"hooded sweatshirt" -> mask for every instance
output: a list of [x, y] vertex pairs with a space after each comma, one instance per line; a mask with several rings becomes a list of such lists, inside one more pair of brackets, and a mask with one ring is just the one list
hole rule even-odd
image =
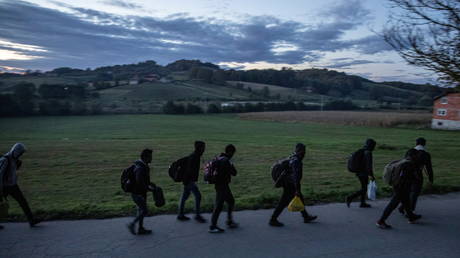
[[17, 162], [24, 153], [26, 149], [25, 145], [21, 143], [16, 143], [9, 152], [4, 155], [4, 157], [0, 159], [0, 168], [1, 174], [5, 176], [0, 179], [2, 181], [1, 186], [12, 186], [17, 185]]

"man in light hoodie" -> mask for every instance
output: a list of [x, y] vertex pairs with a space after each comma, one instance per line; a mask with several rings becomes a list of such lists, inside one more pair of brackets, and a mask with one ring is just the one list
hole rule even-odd
[[26, 147], [21, 143], [16, 143], [11, 149], [10, 151], [0, 158], [0, 198], [5, 198], [9, 195], [17, 201], [23, 210], [29, 222], [29, 225], [32, 227], [39, 223], [40, 221], [34, 218], [27, 201], [17, 183], [18, 180], [17, 175], [17, 170], [19, 170], [21, 166], [22, 162], [19, 158], [26, 152]]

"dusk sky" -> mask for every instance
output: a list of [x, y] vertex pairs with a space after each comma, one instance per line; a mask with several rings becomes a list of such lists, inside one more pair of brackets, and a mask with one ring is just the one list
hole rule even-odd
[[285, 1], [263, 0], [234, 0], [230, 1], [196, 0], [158, 0], [144, 1], [104, 0], [84, 1], [36, 0], [24, 1], [0, 0], [0, 71], [21, 71], [27, 69], [47, 71], [58, 67], [91, 68], [108, 65], [136, 63], [147, 60], [153, 60], [162, 65], [181, 59], [197, 59], [218, 64], [223, 68], [252, 69], [291, 67], [295, 69], [316, 68], [326, 68], [358, 75], [377, 81], [397, 80], [418, 83], [435, 82], [435, 77], [431, 72], [406, 64], [377, 33], [383, 29], [388, 18], [389, 6], [387, 0], [295, 0]]

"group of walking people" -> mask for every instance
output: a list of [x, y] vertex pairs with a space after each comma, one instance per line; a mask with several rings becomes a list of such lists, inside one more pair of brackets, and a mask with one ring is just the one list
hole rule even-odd
[[[396, 179], [392, 183], [394, 194], [376, 225], [384, 230], [392, 227], [385, 222], [391, 213], [400, 205], [399, 212], [405, 215], [412, 224], [422, 216], [415, 214], [417, 199], [421, 192], [423, 184], [423, 171], [426, 170], [430, 183], [433, 183], [433, 173], [430, 154], [425, 151], [426, 140], [422, 138], [417, 138], [415, 147], [407, 151], [404, 160], [398, 169]], [[205, 165], [205, 180], [209, 183], [214, 184], [215, 194], [215, 203], [209, 228], [209, 233], [220, 233], [226, 231], [217, 224], [225, 202], [227, 205], [227, 213], [226, 226], [231, 229], [239, 227], [233, 217], [235, 201], [230, 185], [232, 178], [238, 174], [232, 160], [237, 150], [234, 145], [230, 144], [225, 147], [224, 152]], [[183, 190], [179, 202], [177, 219], [182, 222], [192, 219], [186, 216], [184, 207], [188, 198], [193, 194], [195, 199], [195, 220], [200, 223], [208, 222], [201, 214], [200, 208], [202, 196], [197, 184], [201, 168], [201, 159], [206, 147], [205, 141], [195, 141], [194, 150], [191, 154], [176, 161], [170, 166], [170, 175], [175, 181], [183, 183]], [[140, 159], [134, 162], [129, 171], [129, 190], [123, 189], [131, 194], [131, 198], [137, 207], [137, 214], [132, 222], [127, 225], [129, 231], [133, 234], [141, 235], [150, 234], [152, 231], [144, 227], [144, 217], [148, 214], [147, 193], [159, 188], [150, 179], [150, 165], [153, 155], [153, 149], [143, 149], [140, 155]], [[283, 188], [281, 197], [268, 222], [269, 226], [278, 227], [284, 226], [277, 218], [296, 196], [304, 200], [301, 189], [301, 182], [303, 175], [303, 162], [306, 152], [306, 145], [299, 143], [295, 146], [293, 154], [286, 159], [286, 168], [283, 172], [282, 182], [278, 186]], [[16, 143], [11, 150], [0, 158], [0, 202], [9, 196], [13, 197], [19, 204], [25, 213], [31, 227], [35, 226], [40, 220], [35, 219], [17, 183], [17, 172], [20, 168], [22, 163], [20, 157], [27, 151], [23, 143]], [[360, 153], [358, 165], [355, 172], [361, 186], [360, 190], [346, 197], [345, 204], [349, 207], [355, 198], [360, 197], [360, 208], [368, 208], [372, 207], [366, 201], [366, 196], [369, 179], [374, 180], [372, 153], [377, 143], [372, 139], [367, 139], [363, 148], [359, 149], [356, 153]], [[301, 215], [305, 224], [314, 221], [318, 217], [308, 213], [304, 206]], [[0, 224], [0, 229], [4, 228]]]

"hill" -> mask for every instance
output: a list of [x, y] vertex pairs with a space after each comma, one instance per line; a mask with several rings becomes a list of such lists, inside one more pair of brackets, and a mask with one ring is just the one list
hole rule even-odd
[[[46, 72], [30, 72], [23, 75], [5, 73], [0, 75], [0, 100], [3, 106], [0, 110], [0, 115], [62, 114], [131, 113], [159, 113], [163, 111], [163, 107], [169, 100], [178, 104], [199, 106], [195, 111], [206, 111], [213, 103], [221, 111], [236, 112], [247, 111], [251, 108], [257, 111], [293, 109], [318, 109], [325, 103], [341, 102], [340, 106], [332, 104], [332, 109], [355, 108], [430, 108], [433, 97], [442, 93], [442, 88], [431, 85], [422, 85], [399, 82], [391, 82], [377, 83], [361, 77], [324, 69], [295, 70], [284, 68], [280, 70], [267, 69], [242, 71], [220, 69], [217, 65], [196, 60], [179, 60], [165, 66], [158, 65], [155, 61], [148, 61], [132, 64], [108, 66], [85, 70], [63, 67]], [[222, 102], [229, 108], [222, 110]], [[264, 103], [256, 109], [255, 105], [260, 102]]]

